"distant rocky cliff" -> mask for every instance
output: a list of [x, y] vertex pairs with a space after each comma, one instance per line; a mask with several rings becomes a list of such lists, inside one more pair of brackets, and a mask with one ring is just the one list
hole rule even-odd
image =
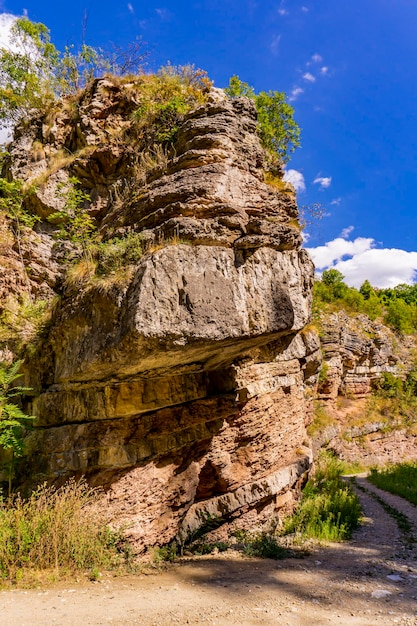
[[384, 372], [404, 377], [414, 362], [415, 340], [410, 336], [400, 336], [378, 321], [373, 322], [365, 315], [351, 316], [340, 310], [340, 312], [323, 316], [322, 320], [321, 343], [323, 354], [323, 375], [318, 391], [318, 397], [333, 399], [340, 395], [352, 397], [362, 397], [367, 395], [375, 388], [375, 384]]
[[[238, 518], [241, 524], [265, 521], [291, 502], [312, 462], [305, 428], [311, 416], [310, 401], [321, 358], [317, 332], [309, 327], [313, 265], [301, 245], [294, 190], [283, 182], [274, 186], [264, 182], [264, 156], [256, 132], [256, 113], [252, 102], [246, 98], [228, 99], [221, 90], [212, 90], [206, 102], [186, 115], [178, 130], [173, 148], [146, 161], [135, 150], [135, 129], [131, 115], [137, 105], [134, 88], [127, 81], [95, 80], [77, 102], [64, 101], [46, 116], [20, 128], [11, 147], [4, 175], [34, 186], [24, 203], [27, 211], [41, 218], [32, 228], [9, 229], [1, 252], [4, 261], [0, 283], [2, 298], [26, 293], [32, 302], [42, 298], [50, 303], [57, 293], [50, 320], [25, 360], [26, 383], [35, 390], [29, 407], [37, 417], [20, 470], [20, 481], [27, 484], [42, 480], [62, 481], [71, 475], [87, 477], [91, 483], [105, 487], [108, 505], [139, 546], [167, 543], [176, 537], [181, 542], [212, 518], [228, 523]], [[96, 276], [87, 257], [71, 277], [69, 269], [81, 246], [59, 237], [59, 221], [54, 218], [68, 200], [73, 176], [85, 196], [85, 215], [94, 220], [101, 241], [113, 246], [139, 234], [143, 254], [123, 269]], [[12, 343], [2, 342], [3, 355], [13, 351]]]
[[323, 427], [315, 430], [313, 442], [316, 451], [321, 445], [331, 449], [342, 459], [368, 466], [399, 462], [405, 459], [417, 459], [417, 407], [392, 389], [386, 399], [383, 392], [380, 396], [372, 394], [382, 384], [384, 373], [403, 380], [415, 365], [417, 344], [414, 336], [400, 335], [378, 321], [372, 321], [365, 315], [349, 315], [342, 311], [322, 316], [320, 338], [323, 356], [322, 367], [317, 391], [318, 405], [318, 422], [320, 422], [320, 412], [326, 411], [327, 419], [322, 415]]

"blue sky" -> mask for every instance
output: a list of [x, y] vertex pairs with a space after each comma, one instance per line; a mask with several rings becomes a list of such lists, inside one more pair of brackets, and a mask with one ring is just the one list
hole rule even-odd
[[358, 286], [368, 277], [375, 286], [386, 286], [414, 280], [417, 267], [417, 124], [416, 120], [417, 104], [417, 2], [410, 0], [277, 0], [156, 0], [121, 2], [102, 0], [75, 0], [63, 6], [50, 0], [0, 0], [0, 10], [17, 16], [27, 12], [29, 18], [47, 24], [57, 48], [81, 39], [84, 11], [88, 16], [86, 34], [87, 43], [105, 47], [110, 41], [122, 46], [140, 35], [151, 50], [150, 70], [166, 63], [181, 64], [190, 62], [206, 70], [219, 88], [225, 86], [234, 73], [258, 90], [284, 90], [295, 109], [295, 116], [302, 129], [302, 144], [289, 163], [287, 177], [297, 184], [299, 205], [320, 202], [325, 207], [326, 217], [306, 231], [311, 236], [306, 243], [319, 269], [332, 266], [342, 270], [348, 283]]

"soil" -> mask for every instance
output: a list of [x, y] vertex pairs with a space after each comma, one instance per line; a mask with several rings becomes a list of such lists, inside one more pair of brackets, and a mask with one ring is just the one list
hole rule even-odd
[[[417, 508], [400, 498], [381, 491], [369, 484], [365, 477], [357, 477], [357, 483], [367, 491], [358, 490], [365, 517], [364, 522], [349, 542], [318, 547], [302, 559], [269, 560], [249, 559], [232, 552], [196, 558], [185, 558], [165, 571], [150, 575], [145, 573], [134, 577], [104, 578], [99, 582], [79, 583], [45, 589], [0, 591], [0, 624], [25, 626], [72, 625], [153, 626], [184, 625], [276, 625], [287, 626], [309, 625], [390, 626], [397, 624], [402, 626], [417, 625], [417, 542]], [[406, 515], [412, 526], [411, 532], [400, 532], [395, 516], [387, 513], [371, 493], [377, 493], [393, 509]]]

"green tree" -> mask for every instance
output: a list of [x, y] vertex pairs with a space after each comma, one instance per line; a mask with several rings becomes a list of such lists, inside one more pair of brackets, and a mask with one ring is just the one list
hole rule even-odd
[[116, 49], [116, 53], [107, 55], [100, 49], [84, 44], [78, 49], [74, 46], [66, 46], [62, 54], [51, 41], [49, 29], [43, 24], [31, 22], [26, 16], [16, 20], [11, 29], [11, 48], [0, 47], [0, 127], [15, 124], [25, 117], [32, 109], [43, 110], [53, 103], [57, 97], [74, 93], [99, 73], [111, 70], [119, 74], [134, 67], [139, 68], [145, 55], [141, 53], [141, 43], [137, 42], [128, 47], [126, 51]]
[[282, 163], [288, 162], [291, 154], [300, 144], [300, 129], [294, 118], [294, 109], [287, 103], [285, 93], [276, 91], [261, 92], [257, 94], [249, 84], [240, 80], [238, 76], [234, 75], [230, 78], [229, 85], [224, 91], [231, 97], [239, 97], [244, 96], [253, 99], [255, 103], [258, 117], [258, 131], [263, 147], [271, 154], [278, 157]]
[[0, 127], [17, 122], [33, 108], [38, 109], [53, 101], [58, 85], [56, 79], [56, 71], [59, 61], [59, 53], [50, 40], [49, 31], [45, 25], [40, 23], [34, 23], [25, 17], [16, 20], [11, 29], [11, 48], [0, 48]]
[[21, 397], [23, 394], [31, 389], [25, 387], [13, 385], [14, 381], [20, 377], [19, 371], [23, 361], [16, 361], [13, 365], [8, 368], [0, 365], [0, 447], [6, 452], [9, 457], [7, 464], [8, 476], [8, 493], [11, 494], [13, 472], [15, 458], [22, 456], [23, 452], [23, 445], [24, 423], [34, 418], [25, 414], [20, 407], [16, 403], [16, 399]]
[[376, 294], [372, 286], [369, 281], [370, 280], [365, 280], [363, 284], [361, 286], [359, 290], [360, 294], [361, 293], [365, 300], [369, 300], [372, 294]]
[[384, 319], [385, 323], [404, 334], [412, 334], [416, 329], [416, 319], [417, 315], [416, 306], [412, 304], [408, 304], [400, 298], [398, 298], [390, 301], [387, 306], [385, 318]]
[[322, 276], [322, 283], [327, 287], [328, 287], [334, 299], [342, 298], [348, 289], [347, 285], [343, 281], [344, 277], [341, 272], [335, 269], [331, 269], [323, 271]]

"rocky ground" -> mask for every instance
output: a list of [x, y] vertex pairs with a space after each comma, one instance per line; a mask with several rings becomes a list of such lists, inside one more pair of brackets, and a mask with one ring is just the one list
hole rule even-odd
[[[56, 624], [66, 626], [83, 624], [94, 626], [108, 625], [166, 626], [174, 624], [259, 625], [279, 624], [292, 626], [329, 624], [365, 626], [394, 625], [411, 626], [417, 623], [417, 508], [401, 499], [376, 489], [363, 477], [357, 477], [358, 491], [365, 517], [364, 523], [349, 543], [319, 547], [302, 559], [269, 560], [247, 559], [233, 553], [225, 553], [202, 558], [185, 559], [159, 574], [107, 579], [100, 582], [82, 583], [45, 589], [6, 591], [0, 593], [0, 623], [33, 626]], [[399, 529], [396, 519], [398, 512], [405, 514], [411, 524], [411, 531], [405, 533]], [[377, 494], [391, 509], [390, 515], [372, 494]]]

